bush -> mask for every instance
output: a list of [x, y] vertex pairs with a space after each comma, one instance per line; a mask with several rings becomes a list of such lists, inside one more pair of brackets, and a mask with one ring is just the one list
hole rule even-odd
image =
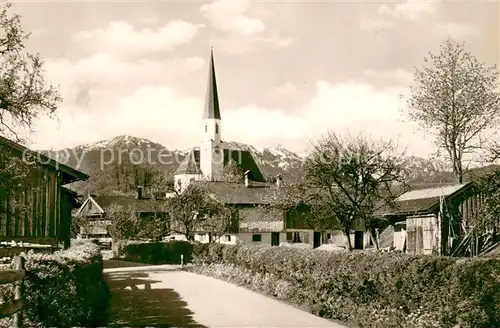
[[[199, 244], [194, 247], [194, 264], [217, 264], [222, 265], [244, 276], [260, 275], [261, 284], [255, 288], [268, 294], [277, 294], [278, 284], [283, 295], [292, 303], [322, 317], [352, 322], [361, 327], [452, 327], [456, 325], [463, 327], [500, 327], [500, 259], [461, 259], [432, 256], [417, 256], [371, 252], [344, 252], [338, 253], [279, 247], [260, 247], [241, 245]], [[233, 275], [225, 272], [226, 277]], [[272, 286], [265, 286], [264, 281]]]
[[181, 264], [181, 255], [184, 255], [184, 263], [188, 263], [192, 261], [193, 244], [185, 241], [172, 241], [170, 242], [143, 243], [139, 244], [129, 244], [122, 247], [120, 252], [124, 257], [125, 260], [143, 263], [154, 264]]
[[[54, 327], [94, 326], [104, 326], [107, 321], [107, 306], [110, 293], [107, 285], [104, 281], [102, 259], [98, 246], [91, 243], [78, 243], [67, 250], [59, 251], [52, 254], [42, 254], [31, 251], [22, 255], [26, 260], [27, 277], [23, 280], [24, 295], [29, 304], [28, 308], [23, 311], [25, 320], [29, 326]], [[2, 298], [4, 302], [12, 298], [13, 285], [5, 285], [1, 288], [6, 287]]]

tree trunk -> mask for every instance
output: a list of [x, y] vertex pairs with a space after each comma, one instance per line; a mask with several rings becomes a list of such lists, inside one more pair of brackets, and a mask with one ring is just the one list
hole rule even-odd
[[376, 229], [372, 228], [368, 230], [370, 231], [369, 232], [371, 240], [376, 250], [379, 250], [379, 245], [377, 236], [376, 231]]
[[352, 247], [352, 243], [350, 237], [350, 229], [344, 229], [344, 233], [347, 239], [347, 248], [350, 252], [353, 248]]

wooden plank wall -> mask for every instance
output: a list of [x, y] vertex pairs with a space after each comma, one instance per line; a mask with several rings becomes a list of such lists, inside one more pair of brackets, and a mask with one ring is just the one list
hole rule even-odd
[[12, 237], [18, 237], [28, 243], [30, 238], [40, 240], [40, 237], [53, 237], [46, 240], [51, 240], [58, 237], [60, 222], [60, 178], [56, 171], [45, 167], [39, 166], [34, 168], [31, 178], [27, 180], [23, 186], [18, 187], [7, 194], [0, 195], [0, 240], [17, 239]]
[[411, 254], [431, 254], [436, 245], [437, 223], [437, 219], [435, 215], [425, 215], [419, 216], [409, 217], [406, 222], [407, 232], [407, 252]]

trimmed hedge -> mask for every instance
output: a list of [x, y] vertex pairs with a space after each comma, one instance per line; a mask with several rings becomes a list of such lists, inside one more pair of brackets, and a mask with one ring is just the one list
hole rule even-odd
[[[341, 252], [337, 253], [314, 250], [273, 247], [259, 247], [243, 245], [198, 244], [194, 248], [195, 271], [221, 277], [244, 284], [292, 303], [322, 317], [352, 322], [361, 327], [451, 327], [500, 327], [500, 259], [461, 259], [432, 256], [413, 256], [405, 254], [370, 252]], [[258, 275], [266, 281], [252, 282], [252, 275]], [[237, 275], [243, 275], [248, 278], [235, 278], [234, 269], [239, 269]]]
[[[80, 326], [93, 327], [107, 325], [107, 308], [110, 292], [103, 276], [103, 265], [99, 247], [91, 243], [78, 243], [67, 250], [59, 251], [52, 254], [42, 254], [31, 251], [22, 255], [26, 260], [27, 277], [23, 281], [24, 294], [29, 304], [28, 308], [24, 311], [24, 319], [28, 326], [51, 327], [71, 327]], [[3, 303], [13, 298], [13, 285], [3, 285], [2, 295]], [[2, 321], [12, 320], [9, 318]]]
[[184, 255], [184, 263], [192, 262], [193, 244], [185, 241], [171, 241], [169, 242], [164, 242], [133, 244], [124, 245], [120, 250], [120, 254], [126, 260], [136, 262], [151, 264], [181, 264], [181, 255]]

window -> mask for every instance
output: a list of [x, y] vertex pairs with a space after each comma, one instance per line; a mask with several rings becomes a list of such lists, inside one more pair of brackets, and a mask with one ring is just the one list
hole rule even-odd
[[293, 232], [287, 232], [286, 235], [286, 240], [288, 241], [292, 241], [293, 239]]
[[219, 125], [217, 124], [215, 124], [215, 133], [218, 134], [219, 132]]
[[230, 235], [226, 235], [225, 237], [227, 242], [230, 242], [231, 240], [231, 236]]
[[261, 240], [261, 235], [259, 234], [255, 234], [253, 235], [252, 236], [252, 241], [255, 242], [261, 242], [262, 238]]

